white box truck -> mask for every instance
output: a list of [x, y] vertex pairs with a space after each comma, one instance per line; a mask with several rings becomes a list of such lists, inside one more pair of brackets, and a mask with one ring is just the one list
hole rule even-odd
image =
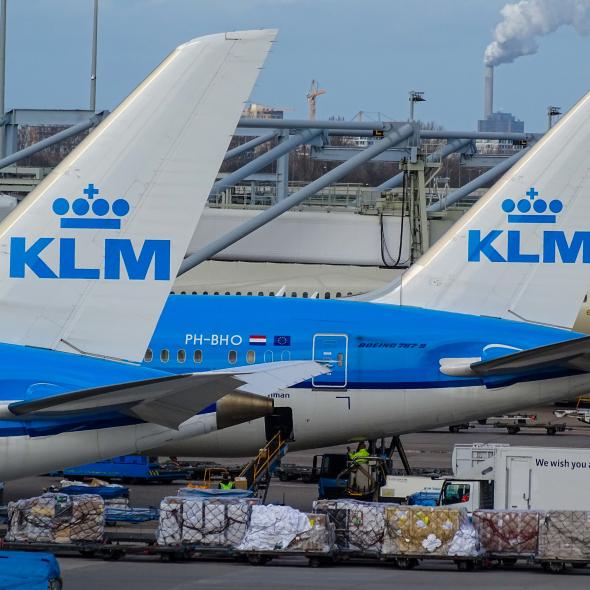
[[590, 449], [528, 447], [492, 444], [455, 445], [452, 457], [453, 477], [445, 479], [439, 501], [441, 505], [466, 508], [470, 511], [489, 508], [498, 509], [581, 510], [590, 510]]
[[385, 485], [380, 488], [379, 501], [382, 502], [405, 503], [412, 494], [419, 492], [428, 492], [439, 493], [444, 483], [443, 479], [435, 479], [430, 477], [420, 476], [403, 476], [387, 475]]

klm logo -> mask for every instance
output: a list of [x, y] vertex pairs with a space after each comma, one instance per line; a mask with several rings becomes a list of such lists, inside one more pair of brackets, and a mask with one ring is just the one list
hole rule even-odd
[[[101, 269], [84, 267], [79, 264], [77, 258], [78, 249], [83, 256], [84, 244], [79, 244], [81, 230], [121, 230], [121, 220], [130, 212], [130, 206], [127, 200], [120, 198], [111, 203], [103, 198], [95, 198], [101, 191], [91, 183], [83, 191], [87, 198], [79, 197], [71, 203], [63, 197], [56, 198], [51, 206], [54, 214], [60, 217], [60, 228], [73, 231], [73, 237], [41, 237], [32, 243], [24, 237], [12, 237], [10, 243], [10, 268], [9, 277], [14, 278], [24, 278], [27, 273], [43, 279], [97, 279], [101, 278]], [[131, 280], [145, 280], [150, 274], [156, 280], [170, 280], [170, 240], [145, 240], [137, 252], [130, 239], [108, 237], [101, 242], [104, 249], [104, 269], [102, 277], [109, 280], [118, 280], [126, 276]], [[57, 253], [58, 263], [51, 266], [47, 259], [50, 252]], [[101, 243], [92, 233], [93, 240], [90, 247], [95, 248]]]
[[[483, 235], [480, 230], [468, 230], [468, 262], [479, 262], [483, 260], [495, 263], [567, 263], [572, 264], [577, 262], [590, 263], [590, 231], [575, 231], [569, 236], [563, 231], [548, 229], [540, 233], [538, 247], [530, 251], [523, 251], [520, 228], [504, 230], [494, 229]], [[502, 209], [507, 215], [507, 222], [516, 228], [520, 224], [545, 224], [549, 227], [557, 222], [557, 217], [563, 210], [562, 200], [555, 199], [548, 203], [542, 199], [535, 199], [540, 194], [532, 187], [526, 194], [527, 198], [523, 198], [516, 203], [511, 199], [503, 200]]]

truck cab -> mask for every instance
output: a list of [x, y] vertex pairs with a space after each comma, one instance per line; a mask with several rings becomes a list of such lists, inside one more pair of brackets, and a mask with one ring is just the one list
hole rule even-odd
[[470, 512], [481, 509], [490, 509], [494, 507], [494, 484], [493, 480], [463, 480], [454, 478], [445, 480], [442, 487], [438, 505], [453, 508], [465, 508]]
[[348, 458], [346, 454], [326, 454], [314, 456], [312, 474], [317, 477], [318, 483], [318, 495], [319, 499], [335, 499], [344, 497], [347, 485], [347, 480], [339, 477], [347, 468]]

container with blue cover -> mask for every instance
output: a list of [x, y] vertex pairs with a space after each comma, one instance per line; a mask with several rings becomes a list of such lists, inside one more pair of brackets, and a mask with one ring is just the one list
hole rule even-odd
[[58, 563], [54, 555], [46, 553], [15, 551], [0, 551], [0, 587], [4, 590], [60, 590], [62, 586], [61, 573]]

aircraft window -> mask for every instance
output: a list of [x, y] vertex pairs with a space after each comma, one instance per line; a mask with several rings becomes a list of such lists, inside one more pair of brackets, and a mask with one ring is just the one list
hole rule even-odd
[[308, 294], [309, 296], [308, 292], [305, 292], [305, 290], [302, 294], [303, 298], [308, 298]]
[[169, 360], [169, 350], [167, 349], [162, 349], [160, 352], [160, 361], [164, 363], [167, 363]]
[[216, 291], [212, 294], [217, 295], [219, 295], [219, 293], [220, 292]]
[[256, 361], [256, 354], [254, 350], [248, 350], [247, 352], [246, 359], [248, 364], [254, 364]]
[[296, 298], [297, 296], [297, 291], [296, 293], [295, 291], [291, 293], [291, 297]]
[[192, 291], [192, 295], [197, 295], [198, 293], [196, 291]]
[[338, 353], [337, 356], [337, 363], [338, 367], [343, 367], [344, 361], [344, 357], [343, 353]]
[[273, 352], [269, 350], [267, 350], [264, 355], [264, 362], [273, 362]]
[[348, 292], [347, 295], [348, 297], [352, 296], [352, 292]]
[[237, 351], [235, 350], [230, 350], [228, 354], [228, 360], [230, 364], [235, 364], [237, 360]]
[[275, 296], [275, 292], [274, 291], [270, 291], [269, 294], [269, 296]]
[[184, 349], [179, 349], [177, 352], [177, 362], [180, 363], [184, 363], [186, 360], [186, 353]]
[[186, 295], [186, 291], [181, 291], [182, 296], [183, 295]]
[[203, 291], [203, 295], [208, 295], [208, 292], [207, 291]]
[[170, 292], [171, 295], [175, 295], [175, 292], [173, 291]]
[[238, 290], [235, 294], [235, 295], [240, 296], [243, 294], [239, 291]]
[[258, 292], [258, 296], [264, 296], [264, 292], [260, 291]]
[[232, 294], [228, 291], [226, 291], [225, 294], [226, 296]]
[[291, 356], [290, 351], [283, 351], [281, 354], [281, 360], [284, 361], [289, 361]]
[[144, 358], [144, 362], [148, 362], [146, 363], [152, 362], [153, 358], [153, 353], [151, 349], [149, 347], [146, 351]]
[[330, 292], [325, 292], [324, 296], [326, 300], [327, 299], [330, 299], [331, 295]]
[[252, 296], [253, 294], [253, 292], [252, 291], [248, 291], [247, 294], [248, 296]]
[[336, 293], [335, 297], [337, 298], [341, 298], [342, 296], [341, 292], [336, 292]]
[[199, 349], [198, 349], [194, 351], [193, 358], [195, 364], [201, 364], [202, 362], [202, 351]]

